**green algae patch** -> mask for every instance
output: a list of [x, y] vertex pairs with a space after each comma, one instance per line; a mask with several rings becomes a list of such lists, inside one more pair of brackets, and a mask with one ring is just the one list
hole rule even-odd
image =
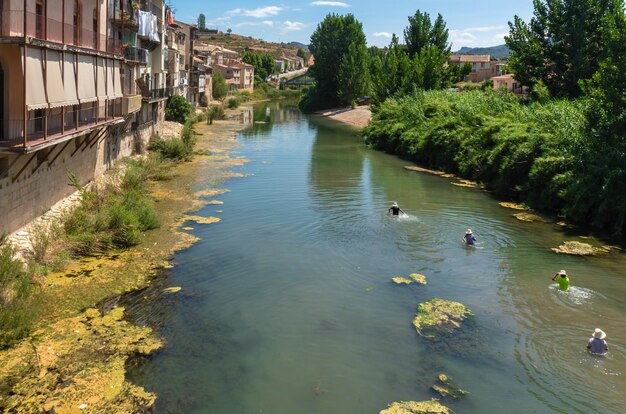
[[215, 197], [215, 196], [224, 194], [230, 191], [231, 190], [223, 189], [204, 189], [193, 194], [197, 198], [202, 198], [200, 197], [208, 198]]
[[418, 311], [413, 321], [415, 327], [418, 334], [428, 339], [435, 340], [444, 335], [449, 334], [460, 327], [462, 322], [469, 316], [472, 315], [471, 311], [461, 303], [436, 298], [432, 300], [418, 305]]
[[421, 167], [415, 166], [405, 166], [404, 169], [411, 171], [424, 173], [438, 176], [446, 178], [455, 178], [457, 177], [453, 174], [447, 173], [441, 171], [429, 169]]
[[529, 212], [523, 212], [514, 214], [513, 215], [516, 219], [525, 222], [533, 223], [536, 222], [544, 222], [545, 220], [541, 217], [533, 213]]
[[402, 285], [408, 285], [414, 282], [412, 280], [401, 277], [395, 277], [391, 279], [395, 284]]
[[123, 320], [124, 308], [113, 308], [107, 315], [101, 315], [97, 309], [89, 309], [79, 316], [59, 320], [45, 329], [35, 332], [33, 336], [16, 347], [0, 354], [0, 376], [12, 392], [0, 394], [0, 405], [8, 412], [22, 413], [41, 412], [76, 413], [79, 406], [83, 406], [86, 412], [137, 412], [143, 407], [151, 407], [154, 403], [156, 396], [125, 380], [125, 363], [130, 356], [147, 355], [162, 347], [162, 343], [153, 333], [150, 328], [134, 326]]
[[613, 249], [609, 246], [594, 247], [590, 244], [576, 241], [567, 241], [558, 247], [550, 249], [558, 254], [562, 254], [584, 256], [596, 256], [610, 253]]
[[183, 222], [190, 221], [192, 221], [199, 224], [211, 224], [216, 223], [221, 221], [221, 219], [216, 217], [205, 217], [194, 215], [186, 215], [179, 219]]
[[458, 399], [469, 394], [470, 393], [462, 389], [455, 383], [445, 374], [438, 374], [437, 381], [430, 387], [436, 392], [443, 398], [449, 398]]
[[163, 293], [167, 294], [171, 294], [180, 292], [183, 289], [180, 287], [171, 287], [163, 290]]
[[379, 414], [452, 414], [453, 412], [447, 407], [443, 405], [436, 399], [433, 399], [429, 401], [414, 402], [416, 401], [402, 402], [395, 402], [389, 405], [387, 409], [382, 410]]
[[527, 211], [530, 209], [525, 206], [521, 204], [509, 202], [500, 202], [499, 205], [505, 208], [521, 211]]
[[224, 202], [217, 200], [212, 200], [207, 203], [210, 205], [223, 205], [224, 203]]
[[483, 186], [480, 184], [469, 180], [461, 179], [457, 179], [457, 181], [453, 182], [450, 183], [453, 185], [459, 187], [466, 188], [483, 189]]
[[415, 282], [422, 285], [426, 285], [427, 283], [427, 279], [424, 275], [416, 273], [412, 273], [409, 277]]

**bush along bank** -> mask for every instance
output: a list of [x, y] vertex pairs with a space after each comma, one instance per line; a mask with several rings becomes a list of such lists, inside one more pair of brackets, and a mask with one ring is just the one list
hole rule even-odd
[[[459, 93], [443, 91], [427, 91], [389, 99], [376, 108], [371, 124], [363, 131], [372, 146], [425, 166], [455, 174], [460, 177], [480, 182], [499, 196], [520, 201], [540, 210], [558, 214], [571, 221], [586, 225], [592, 221], [577, 219], [576, 206], [568, 204], [568, 200], [577, 187], [582, 169], [580, 154], [584, 153], [587, 140], [585, 134], [585, 120], [586, 100], [573, 101], [555, 100], [543, 104], [523, 102], [511, 94], [489, 91], [474, 91]], [[598, 224], [604, 230], [614, 230]]]

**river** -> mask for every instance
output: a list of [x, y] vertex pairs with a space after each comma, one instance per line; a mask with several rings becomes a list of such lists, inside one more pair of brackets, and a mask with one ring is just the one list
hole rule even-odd
[[[330, 120], [303, 116], [295, 105], [283, 102], [255, 106], [255, 126], [240, 135], [239, 155], [252, 161], [234, 170], [247, 176], [229, 180], [224, 186], [231, 191], [215, 198], [225, 205], [208, 205], [198, 215], [221, 217], [221, 223], [195, 226], [191, 232], [202, 239], [194, 246], [175, 255], [166, 283], [183, 288], [178, 294], [146, 308], [159, 310], [159, 331], [168, 345], [151, 359], [137, 361], [130, 369], [130, 379], [159, 395], [155, 413], [304, 413], [376, 413], [394, 401], [419, 401], [436, 397], [429, 387], [443, 371], [472, 394], [458, 401], [444, 402], [461, 414], [521, 413], [626, 413], [626, 256], [616, 253], [595, 259], [558, 255], [549, 250], [565, 240], [581, 240], [554, 224], [520, 222], [485, 192], [451, 185], [449, 179], [403, 170], [404, 160], [365, 148], [357, 132]], [[459, 301], [475, 313], [456, 334], [434, 344], [417, 335], [411, 323], [418, 304], [436, 297]], [[595, 327], [606, 330], [610, 351], [605, 358], [589, 356], [584, 347]], [[427, 286], [397, 286], [389, 279], [417, 272], [428, 276]], [[550, 278], [559, 269], [567, 269], [574, 287], [567, 293], [558, 292]], [[470, 226], [480, 242], [475, 249], [464, 248], [459, 239]], [[397, 220], [386, 215], [391, 202], [396, 200], [409, 217]]]

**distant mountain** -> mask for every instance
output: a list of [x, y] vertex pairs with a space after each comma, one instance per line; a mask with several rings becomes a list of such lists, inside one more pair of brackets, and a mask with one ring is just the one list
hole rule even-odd
[[291, 46], [292, 46], [303, 49], [306, 51], [308, 51], [309, 50], [308, 45], [302, 44], [304, 43], [296, 42], [295, 41], [288, 44]]
[[511, 51], [507, 45], [499, 45], [499, 46], [476, 48], [462, 47], [457, 53], [463, 54], [478, 55], [490, 55], [496, 58], [501, 59], [507, 59]]

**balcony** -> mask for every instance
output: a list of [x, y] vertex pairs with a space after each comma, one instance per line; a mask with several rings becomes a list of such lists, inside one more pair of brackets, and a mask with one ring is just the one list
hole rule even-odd
[[10, 119], [0, 123], [5, 125], [4, 131], [0, 130], [0, 152], [9, 153], [26, 153], [35, 151], [58, 143], [122, 119], [123, 113], [122, 99], [108, 101], [108, 105], [104, 103], [87, 107], [71, 106], [56, 110], [46, 110], [45, 115], [33, 117], [29, 119]]
[[124, 57], [128, 63], [134, 63], [142, 65], [147, 65], [149, 60], [149, 54], [148, 50], [134, 47], [124, 47]]
[[32, 12], [16, 11], [2, 11], [0, 14], [0, 37], [13, 38], [19, 41], [23, 41], [27, 37], [50, 42], [59, 43], [96, 50], [114, 52], [115, 50], [108, 49], [108, 45], [106, 35], [88, 29], [76, 27], [71, 23], [60, 21], [38, 14]]
[[142, 97], [144, 102], [149, 102], [149, 103], [167, 99], [172, 96], [178, 93], [179, 87], [168, 87], [164, 88], [145, 90], [142, 93]]
[[141, 109], [142, 101], [142, 95], [126, 95], [123, 97], [122, 108], [122, 114], [126, 115], [137, 112]]
[[121, 28], [121, 27], [137, 31], [139, 26], [137, 19], [136, 21], [135, 13], [131, 11], [121, 10], [117, 9], [114, 15], [110, 19], [112, 23]]

